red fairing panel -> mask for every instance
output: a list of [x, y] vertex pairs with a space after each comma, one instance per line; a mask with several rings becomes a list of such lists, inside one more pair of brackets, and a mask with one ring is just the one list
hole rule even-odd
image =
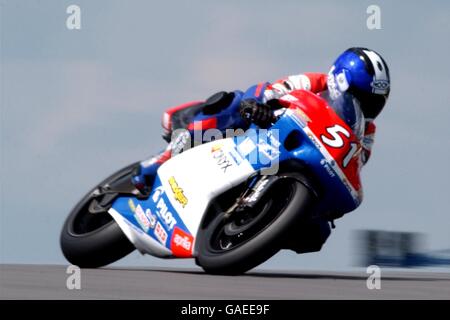
[[180, 110], [188, 108], [203, 102], [204, 101], [193, 101], [174, 107], [170, 108], [165, 111], [163, 115], [162, 122], [162, 126], [166, 131], [170, 131], [172, 128], [172, 117], [174, 113]]
[[284, 105], [292, 109], [300, 109], [306, 114], [310, 121], [308, 121], [308, 127], [320, 141], [337, 164], [354, 189], [359, 193], [362, 191], [362, 187], [359, 173], [362, 166], [361, 157], [360, 157], [362, 149], [361, 143], [353, 133], [350, 127], [336, 114], [332, 108], [328, 106], [325, 100], [310, 92], [303, 90], [296, 90], [290, 94], [298, 99], [298, 101], [289, 101], [281, 100]]

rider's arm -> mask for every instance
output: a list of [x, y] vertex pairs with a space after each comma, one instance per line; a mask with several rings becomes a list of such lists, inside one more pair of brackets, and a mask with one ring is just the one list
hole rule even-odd
[[267, 100], [277, 99], [295, 90], [301, 90], [299, 89], [308, 90], [317, 93], [323, 91], [327, 89], [327, 75], [320, 73], [303, 73], [305, 74], [292, 75], [282, 79], [280, 79], [271, 84], [267, 86], [264, 92], [264, 102], [269, 101]]
[[304, 89], [302, 90], [307, 90], [317, 93], [327, 89], [327, 75], [320, 73], [303, 73], [305, 74], [292, 75], [278, 80], [272, 83], [267, 82], [258, 84], [251, 87], [247, 90], [242, 98], [242, 100], [250, 99], [255, 100], [261, 104], [273, 99], [278, 99], [287, 94], [295, 90]]
[[365, 125], [365, 129], [364, 136], [362, 140], [362, 161], [365, 165], [370, 157], [374, 141], [374, 136], [376, 131], [376, 127], [373, 121], [367, 121]]
[[270, 112], [270, 109], [274, 107], [269, 101], [281, 98], [283, 96], [293, 91], [302, 89], [311, 91], [317, 93], [327, 89], [327, 75], [319, 73], [304, 73], [306, 74], [301, 74], [289, 76], [286, 78], [278, 80], [273, 83], [266, 82], [257, 84], [246, 90], [241, 99], [241, 115], [244, 117], [251, 117], [262, 125], [269, 123], [272, 117]]

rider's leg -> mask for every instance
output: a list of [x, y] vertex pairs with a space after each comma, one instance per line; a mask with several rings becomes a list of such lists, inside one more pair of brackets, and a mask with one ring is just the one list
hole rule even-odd
[[152, 186], [155, 175], [157, 170], [161, 164], [165, 162], [166, 158], [169, 159], [168, 155], [171, 151], [166, 149], [161, 153], [149, 159], [143, 161], [139, 163], [139, 165], [135, 167], [132, 176], [132, 182], [137, 189], [142, 193], [146, 194], [150, 190], [150, 186]]
[[164, 139], [170, 142], [166, 149], [156, 156], [142, 162], [136, 167], [132, 178], [132, 182], [141, 192], [146, 193], [150, 190], [153, 184], [157, 169], [166, 161], [172, 157], [188, 148], [192, 147], [193, 142], [193, 138], [198, 136], [203, 137], [204, 130], [220, 127], [228, 127], [238, 124], [235, 116], [238, 104], [240, 100], [241, 92], [235, 91], [234, 93], [220, 92], [213, 95], [204, 102], [195, 102], [189, 103], [167, 110], [163, 117]]
[[147, 160], [142, 161], [134, 170], [132, 178], [132, 182], [141, 193], [147, 194], [150, 190], [152, 186], [158, 169], [161, 165], [172, 157], [191, 147], [191, 132], [184, 129], [180, 129], [173, 132], [171, 141], [163, 152]]
[[316, 218], [314, 219], [302, 221], [296, 229], [296, 233], [292, 237], [289, 242], [288, 247], [298, 253], [316, 252], [321, 250], [322, 247], [330, 235], [331, 233], [331, 228], [328, 220], [320, 218]]

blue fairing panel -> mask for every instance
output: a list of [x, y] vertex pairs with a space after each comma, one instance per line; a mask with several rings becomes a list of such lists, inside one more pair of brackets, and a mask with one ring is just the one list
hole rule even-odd
[[175, 228], [179, 228], [189, 235], [189, 231], [172, 206], [167, 196], [161, 186], [161, 182], [158, 177], [155, 182], [152, 194], [147, 200], [140, 200], [133, 197], [120, 197], [113, 203], [113, 208], [136, 227], [157, 241], [164, 246], [170, 249], [172, 236]]

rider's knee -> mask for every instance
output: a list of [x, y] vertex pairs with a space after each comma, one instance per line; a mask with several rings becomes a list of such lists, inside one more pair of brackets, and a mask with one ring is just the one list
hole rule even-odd
[[315, 220], [305, 221], [299, 224], [295, 231], [295, 235], [288, 241], [288, 248], [298, 253], [316, 252], [321, 250], [324, 244], [330, 235], [331, 233], [331, 228], [328, 221], [323, 219], [319, 219]]

